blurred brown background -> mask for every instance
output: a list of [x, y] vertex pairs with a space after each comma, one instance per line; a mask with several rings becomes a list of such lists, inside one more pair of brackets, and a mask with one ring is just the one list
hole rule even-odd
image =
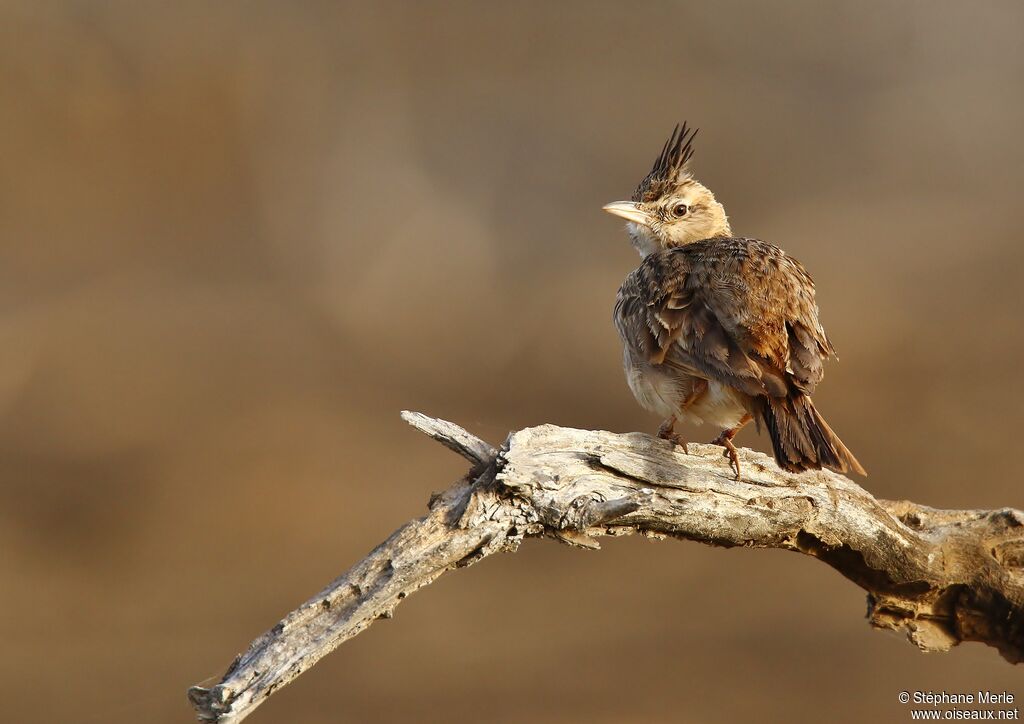
[[[616, 286], [637, 261], [619, 224], [599, 207], [630, 193], [679, 119], [701, 126], [695, 170], [725, 204], [737, 231], [778, 242], [812, 269], [828, 329], [841, 354], [815, 399], [872, 474], [865, 485], [876, 494], [950, 507], [1024, 506], [1016, 453], [1023, 415], [1021, 386], [1024, 147], [1024, 8], [1018, 3], [806, 3], [730, 3], [4, 3], [0, 12], [0, 601], [0, 697], [7, 722], [190, 721], [185, 687], [221, 674], [238, 650], [388, 535], [466, 468], [458, 458], [402, 425], [397, 411], [410, 408], [453, 419], [496, 443], [511, 429], [544, 422], [625, 431], [657, 428], [628, 394], [610, 314]], [[560, 722], [909, 721], [899, 690], [1009, 690], [1024, 697], [1020, 671], [977, 644], [932, 657], [865, 625], [863, 594], [824, 566], [784, 552], [712, 549], [693, 544], [616, 540], [591, 555], [544, 542], [444, 578], [273, 698], [252, 722]], [[750, 430], [742, 443], [768, 449]]]

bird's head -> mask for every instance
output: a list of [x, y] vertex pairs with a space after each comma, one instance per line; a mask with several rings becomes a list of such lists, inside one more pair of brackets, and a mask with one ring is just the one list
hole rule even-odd
[[634, 193], [631, 201], [620, 201], [604, 205], [604, 210], [627, 220], [627, 229], [633, 245], [643, 257], [657, 250], [679, 246], [717, 236], [729, 235], [731, 231], [724, 208], [715, 198], [712, 192], [693, 178], [689, 169], [689, 162], [693, 154], [693, 139], [698, 131], [689, 129], [685, 123], [681, 127], [677, 125], [650, 172], [641, 182]]

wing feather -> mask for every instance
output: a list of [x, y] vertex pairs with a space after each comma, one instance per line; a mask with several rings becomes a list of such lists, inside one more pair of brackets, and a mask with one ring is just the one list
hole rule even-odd
[[628, 276], [620, 290], [614, 318], [624, 342], [654, 365], [667, 365], [708, 379], [722, 382], [753, 396], [784, 397], [794, 388], [810, 394], [824, 375], [823, 363], [834, 351], [818, 319], [813, 282], [802, 266], [775, 246], [757, 239], [716, 238], [647, 255], [640, 267]]

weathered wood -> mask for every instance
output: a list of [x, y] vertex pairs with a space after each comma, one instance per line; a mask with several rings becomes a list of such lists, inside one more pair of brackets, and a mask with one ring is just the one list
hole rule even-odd
[[363, 560], [251, 644], [213, 688], [192, 687], [188, 696], [202, 722], [240, 722], [270, 695], [379, 618], [388, 618], [402, 599], [449, 570], [471, 564], [495, 552], [515, 550], [525, 537], [548, 536], [576, 546], [598, 547], [598, 536], [637, 534], [693, 540], [718, 546], [748, 546], [792, 550], [820, 559], [868, 592], [868, 620], [874, 626], [904, 631], [922, 651], [942, 651], [964, 641], [979, 641], [995, 647], [1012, 663], [1024, 662], [1024, 513], [1014, 509], [963, 511], [937, 510], [906, 501], [879, 501], [847, 478], [830, 472], [784, 473], [766, 455], [742, 449], [743, 480], [735, 481], [719, 447], [692, 444], [688, 455], [664, 441], [643, 434], [577, 430], [548, 425], [516, 431], [498, 452], [457, 425], [416, 413], [402, 413], [406, 421], [475, 463], [467, 476], [430, 501], [428, 514], [401, 527]]

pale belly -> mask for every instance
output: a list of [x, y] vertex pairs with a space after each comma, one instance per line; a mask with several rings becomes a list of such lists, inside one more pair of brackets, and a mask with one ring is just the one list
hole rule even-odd
[[680, 422], [706, 423], [722, 430], [734, 428], [747, 412], [743, 397], [731, 388], [714, 381], [708, 381], [706, 390], [692, 401], [684, 411], [680, 411], [682, 404], [693, 392], [699, 378], [669, 374], [661, 368], [651, 365], [643, 366], [633, 365], [627, 356], [626, 375], [629, 386], [639, 404], [646, 409], [665, 419], [675, 414]]

